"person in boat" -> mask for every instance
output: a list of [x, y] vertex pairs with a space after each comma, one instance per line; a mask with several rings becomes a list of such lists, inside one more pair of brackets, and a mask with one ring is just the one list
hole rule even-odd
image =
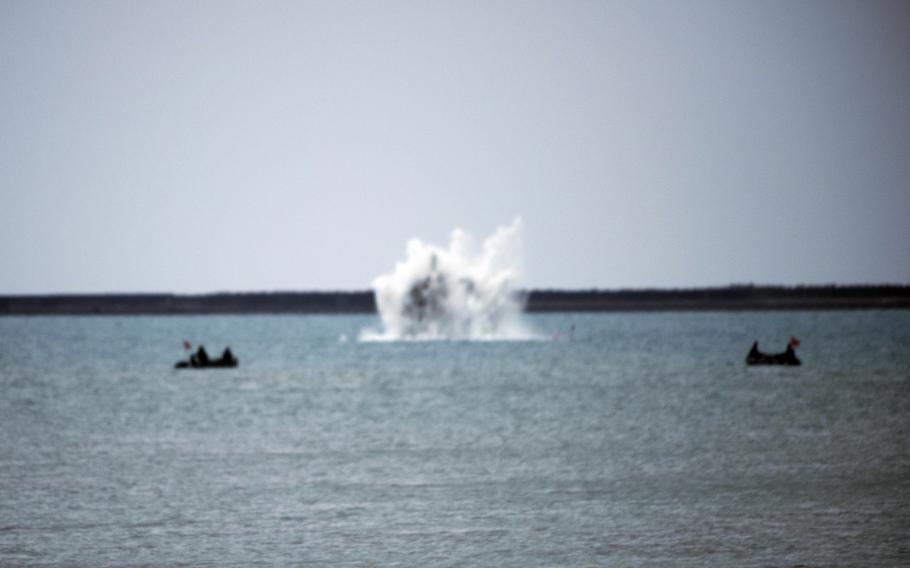
[[219, 362], [227, 366], [237, 366], [237, 360], [231, 351], [230, 347], [226, 347], [224, 351]]
[[209, 365], [210, 361], [209, 357], [204, 347], [205, 346], [200, 345], [195, 355], [196, 359], [197, 366], [203, 367]]

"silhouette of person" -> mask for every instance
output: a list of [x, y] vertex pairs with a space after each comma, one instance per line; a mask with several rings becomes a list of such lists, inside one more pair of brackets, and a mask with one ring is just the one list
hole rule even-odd
[[210, 361], [207, 353], [204, 347], [200, 345], [197, 351], [196, 356], [196, 361], [199, 366], [203, 366], [208, 365]]

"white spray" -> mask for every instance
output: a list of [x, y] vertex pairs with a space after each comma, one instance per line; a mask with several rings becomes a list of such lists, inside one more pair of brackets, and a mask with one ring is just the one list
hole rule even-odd
[[407, 260], [397, 263], [393, 272], [376, 278], [373, 282], [377, 306], [384, 326], [382, 333], [366, 331], [361, 333], [361, 340], [485, 340], [530, 339], [536, 338], [522, 320], [523, 299], [515, 287], [520, 274], [520, 241], [522, 222], [517, 218], [510, 226], [498, 228], [483, 244], [479, 253], [474, 253], [472, 237], [466, 232], [456, 228], [446, 249], [414, 239], [407, 243]]

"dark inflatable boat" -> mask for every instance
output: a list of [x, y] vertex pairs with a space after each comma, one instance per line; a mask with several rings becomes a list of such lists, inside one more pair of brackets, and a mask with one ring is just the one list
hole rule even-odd
[[776, 365], [797, 366], [801, 365], [801, 361], [797, 357], [795, 353], [795, 348], [801, 343], [796, 338], [791, 337], [785, 352], [774, 354], [769, 354], [759, 351], [757, 341], [754, 342], [752, 347], [746, 358], [746, 365]]
[[195, 353], [191, 355], [189, 359], [185, 361], [181, 361], [175, 364], [175, 369], [193, 368], [191, 369], [214, 368], [236, 368], [239, 364], [239, 360], [234, 356], [229, 347], [225, 349], [220, 359], [210, 359], [203, 346], [200, 346]]

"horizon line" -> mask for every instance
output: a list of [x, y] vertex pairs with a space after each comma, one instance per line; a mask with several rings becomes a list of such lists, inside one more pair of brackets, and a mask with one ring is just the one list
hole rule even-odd
[[[849, 283], [829, 282], [827, 283], [807, 283], [791, 284], [769, 283], [734, 283], [719, 285], [666, 286], [580, 287], [518, 287], [514, 290], [521, 293], [546, 292], [566, 292], [570, 293], [595, 292], [667, 292], [744, 289], [819, 289], [842, 288], [910, 288], [910, 283], [881, 282]], [[356, 289], [337, 288], [309, 289], [279, 289], [216, 290], [199, 292], [162, 291], [105, 291], [83, 292], [0, 292], [0, 297], [10, 298], [15, 297], [64, 297], [87, 296], [160, 296], [193, 297], [232, 295], [303, 294], [354, 294], [373, 293], [374, 289], [367, 287]]]

